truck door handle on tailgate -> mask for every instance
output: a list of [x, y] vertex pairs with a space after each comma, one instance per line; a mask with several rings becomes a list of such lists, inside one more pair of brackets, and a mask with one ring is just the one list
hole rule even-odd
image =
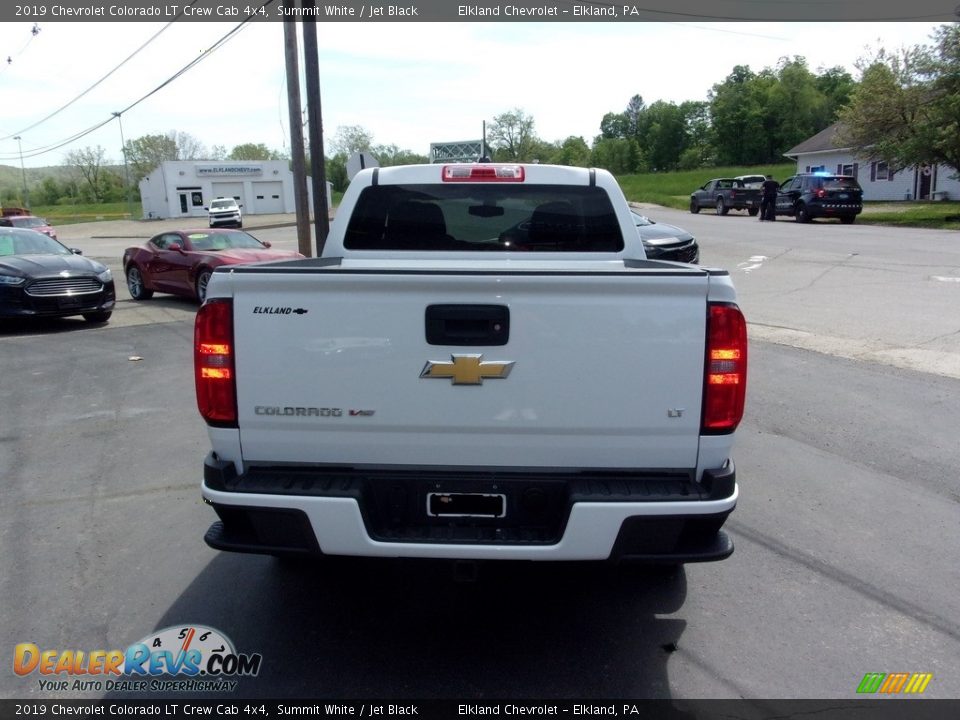
[[501, 305], [431, 305], [426, 307], [425, 318], [425, 330], [427, 343], [432, 345], [473, 346], [501, 346], [507, 344], [509, 337], [509, 308]]

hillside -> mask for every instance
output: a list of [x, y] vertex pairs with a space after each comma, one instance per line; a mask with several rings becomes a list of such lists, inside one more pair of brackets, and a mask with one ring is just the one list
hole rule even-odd
[[[41, 182], [45, 177], [52, 177], [59, 180], [69, 179], [69, 169], [63, 166], [48, 166], [37, 168], [25, 168], [25, 172], [28, 186], [31, 187]], [[11, 187], [19, 187], [23, 184], [20, 166], [0, 165], [0, 188]]]

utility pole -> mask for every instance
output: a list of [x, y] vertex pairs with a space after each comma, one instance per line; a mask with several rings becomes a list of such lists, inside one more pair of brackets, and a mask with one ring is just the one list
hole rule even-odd
[[296, 212], [296, 222], [299, 252], [308, 257], [312, 256], [309, 215], [306, 180], [302, 114], [299, 81], [298, 48], [295, 19], [284, 17], [284, 35], [286, 78], [288, 93], [288, 104], [295, 206]]
[[[313, 191], [313, 205], [317, 252], [318, 257], [322, 254], [325, 241], [329, 233], [329, 212], [326, 180], [319, 77], [318, 50], [315, 14], [310, 12], [304, 14], [303, 25], [304, 57], [309, 126], [308, 130], [311, 153], [311, 171]], [[316, 8], [316, 0], [301, 0], [304, 10]]]
[[128, 162], [122, 123], [122, 112], [111, 112], [118, 120], [120, 131], [125, 174], [126, 194], [127, 215], [132, 218], [131, 191], [131, 187]]
[[26, 208], [30, 208], [28, 191], [23, 160], [22, 146], [21, 142], [22, 138], [19, 135], [12, 138], [17, 140], [18, 144], [20, 159], [22, 179], [24, 197], [23, 198], [23, 202]]

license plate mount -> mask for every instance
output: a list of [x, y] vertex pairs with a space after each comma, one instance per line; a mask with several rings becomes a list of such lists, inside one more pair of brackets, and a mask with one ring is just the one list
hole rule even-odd
[[436, 492], [427, 494], [426, 503], [427, 515], [431, 517], [450, 518], [503, 518], [506, 514], [506, 495], [497, 493], [449, 493]]

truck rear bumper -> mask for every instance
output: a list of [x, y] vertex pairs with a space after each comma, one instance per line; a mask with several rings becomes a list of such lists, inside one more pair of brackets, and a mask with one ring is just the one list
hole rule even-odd
[[[232, 465], [220, 464], [208, 457], [202, 491], [205, 502], [212, 505], [221, 519], [206, 532], [205, 541], [215, 549], [238, 552], [486, 560], [594, 561], [623, 560], [656, 563], [704, 562], [724, 559], [733, 552], [733, 543], [720, 528], [739, 498], [733, 464], [707, 475], [702, 486], [669, 474], [664, 477], [587, 473], [586, 480], [579, 474], [524, 473], [505, 471], [484, 474], [483, 480], [454, 473], [425, 471], [359, 471], [359, 476], [333, 479], [328, 474], [278, 469], [238, 476], [229, 472]], [[419, 517], [411, 517], [409, 508], [420, 508], [425, 491], [421, 481], [444, 492], [501, 490], [509, 497], [507, 517], [496, 518], [429, 517], [426, 508]], [[532, 491], [538, 498], [534, 513], [524, 506]], [[399, 487], [407, 491], [395, 503]]]

